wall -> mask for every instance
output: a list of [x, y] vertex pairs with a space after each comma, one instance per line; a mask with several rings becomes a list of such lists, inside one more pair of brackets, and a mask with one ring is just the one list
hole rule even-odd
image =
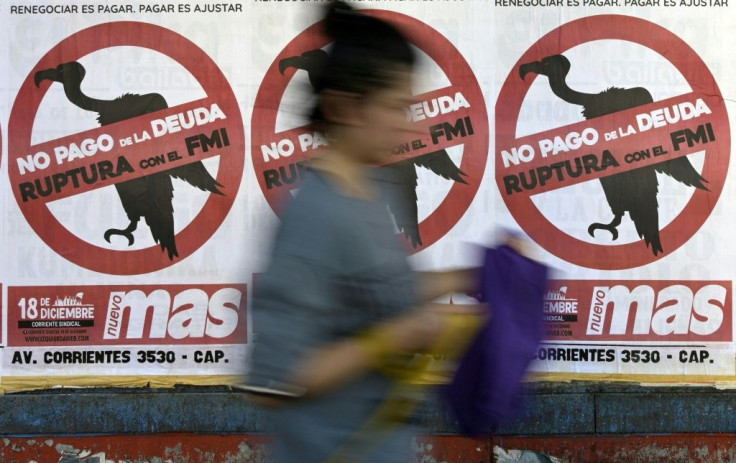
[[[628, 385], [556, 384], [537, 384], [529, 391], [525, 409], [492, 439], [462, 437], [457, 434], [450, 417], [433, 402], [422, 409], [416, 418], [426, 434], [414, 443], [418, 462], [445, 461], [449, 463], [477, 461], [490, 462], [492, 445], [539, 450], [577, 462], [616, 461], [639, 462], [706, 462], [731, 461], [735, 453], [736, 419], [733, 414], [735, 393], [707, 387], [641, 387]], [[258, 462], [267, 460], [268, 420], [264, 412], [251, 404], [245, 394], [222, 388], [177, 387], [175, 391], [154, 389], [142, 390], [56, 390], [6, 395], [0, 398], [0, 433], [4, 439], [0, 451], [3, 461], [59, 461], [62, 451], [72, 448], [105, 454], [108, 460], [196, 462]]]

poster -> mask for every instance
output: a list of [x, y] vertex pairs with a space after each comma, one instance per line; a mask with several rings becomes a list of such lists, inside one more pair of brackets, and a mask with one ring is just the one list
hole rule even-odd
[[[54, 386], [114, 386], [237, 383], [246, 375], [253, 335], [251, 298], [255, 276], [265, 268], [270, 240], [283, 204], [297, 193], [302, 168], [329, 145], [325, 137], [308, 124], [310, 57], [318, 57], [330, 43], [319, 31], [320, 1], [165, 2], [49, 1], [19, 0], [0, 7], [0, 20], [11, 38], [0, 53], [6, 71], [1, 75], [0, 249], [0, 389], [5, 391]], [[553, 279], [545, 299], [546, 338], [532, 367], [534, 381], [579, 379], [657, 383], [730, 383], [736, 379], [733, 311], [736, 246], [730, 236], [736, 203], [731, 155], [734, 71], [723, 45], [736, 35], [736, 14], [726, 0], [436, 0], [397, 2], [355, 1], [354, 6], [402, 28], [418, 55], [413, 104], [405, 109], [418, 134], [394, 149], [392, 161], [416, 177], [416, 185], [407, 185], [416, 215], [397, 204], [388, 207], [417, 270], [440, 270], [476, 264], [475, 244], [487, 244], [500, 227], [527, 234], [536, 256], [551, 266]]]
[[[575, 18], [540, 37], [519, 57], [501, 88], [496, 106], [496, 183], [511, 216], [547, 252], [577, 267], [562, 266], [544, 301], [548, 340], [539, 348], [536, 370], [552, 377], [635, 379], [645, 382], [672, 382], [674, 377], [686, 382], [731, 381], [733, 352], [732, 287], [729, 240], [718, 233], [729, 225], [727, 192], [732, 131], [722, 85], [729, 85], [713, 73], [728, 67], [707, 61], [707, 50], [697, 52], [698, 39], [692, 44], [658, 21], [616, 14]], [[551, 105], [559, 115], [554, 120], [540, 116], [541, 105]], [[687, 8], [686, 1], [671, 8]]]

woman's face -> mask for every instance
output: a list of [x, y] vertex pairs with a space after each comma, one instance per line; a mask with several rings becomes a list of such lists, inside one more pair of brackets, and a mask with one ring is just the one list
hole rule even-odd
[[406, 109], [412, 102], [411, 81], [411, 74], [408, 68], [392, 72], [387, 86], [372, 91], [360, 99], [356, 113], [357, 120], [351, 135], [354, 139], [349, 143], [355, 147], [355, 153], [363, 163], [379, 163], [387, 161], [391, 155], [391, 149], [400, 144], [409, 141], [411, 136], [409, 120], [407, 120]]

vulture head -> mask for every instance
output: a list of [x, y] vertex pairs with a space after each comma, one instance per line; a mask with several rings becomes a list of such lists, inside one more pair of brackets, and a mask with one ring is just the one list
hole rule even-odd
[[547, 76], [550, 80], [550, 82], [556, 81], [563, 82], [569, 71], [571, 66], [569, 61], [564, 55], [553, 55], [544, 58], [539, 61], [527, 63], [520, 66], [519, 69], [520, 76], [523, 80], [528, 73], [533, 72], [538, 74]]
[[322, 68], [328, 57], [327, 53], [321, 49], [317, 49], [315, 50], [311, 50], [304, 53], [299, 56], [290, 57], [282, 59], [279, 63], [279, 70], [283, 76], [285, 70], [291, 67], [294, 67], [301, 70], [305, 70], [309, 71], [314, 69], [318, 69]]
[[84, 78], [86, 70], [79, 62], [70, 62], [61, 64], [55, 68], [43, 70], [36, 72], [34, 76], [34, 81], [37, 87], [43, 80], [50, 80], [64, 84], [64, 86], [79, 86]]

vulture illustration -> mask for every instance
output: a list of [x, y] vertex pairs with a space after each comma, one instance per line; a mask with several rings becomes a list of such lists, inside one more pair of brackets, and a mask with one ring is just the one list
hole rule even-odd
[[[646, 246], [650, 246], [654, 256], [663, 251], [659, 234], [658, 207], [657, 195], [658, 189], [657, 172], [668, 175], [681, 183], [707, 191], [706, 185], [707, 180], [700, 176], [686, 157], [680, 157], [599, 179], [614, 217], [609, 224], [594, 223], [589, 226], [588, 232], [592, 237], [597, 229], [610, 231], [613, 241], [618, 237], [617, 229], [625, 212], [629, 211], [629, 216], [633, 222], [639, 237], [644, 239]], [[518, 68], [522, 80], [529, 72], [547, 76], [552, 93], [566, 102], [583, 107], [582, 115], [588, 120], [593, 118], [653, 102], [651, 94], [644, 88], [623, 88], [611, 87], [597, 94], [581, 93], [570, 88], [565, 81], [570, 68], [570, 61], [564, 55], [555, 55], [546, 57], [540, 61], [523, 64]]]
[[[171, 178], [176, 177], [202, 190], [217, 194], [223, 194], [217, 187], [222, 187], [209, 173], [200, 161], [115, 184], [116, 189], [130, 223], [125, 229], [108, 229], [104, 234], [105, 240], [109, 242], [112, 235], [118, 235], [126, 237], [130, 246], [134, 243], [134, 232], [140, 219], [144, 218], [150, 229], [153, 238], [168, 255], [171, 260], [178, 255], [175, 241], [173, 207], [173, 187]], [[70, 62], [59, 65], [55, 68], [37, 71], [34, 76], [36, 86], [46, 79], [63, 84], [65, 94], [69, 101], [84, 110], [98, 113], [97, 121], [103, 126], [145, 114], [168, 108], [167, 102], [160, 94], [154, 93], [141, 95], [128, 93], [112, 100], [100, 100], [85, 95], [81, 90], [81, 83], [85, 76], [86, 70], [79, 62]]]
[[[466, 174], [456, 166], [445, 150], [440, 150], [410, 159], [383, 166], [377, 170], [377, 175], [383, 183], [387, 192], [389, 207], [398, 228], [411, 243], [414, 248], [422, 244], [418, 223], [417, 196], [416, 192], [417, 180], [416, 166], [421, 166], [446, 179], [468, 184], [463, 178]], [[282, 59], [279, 63], [279, 70], [283, 74], [286, 69], [293, 67], [307, 72], [310, 85], [319, 92], [320, 81], [319, 70], [323, 69], [329, 55], [322, 49], [308, 51], [300, 55]]]

